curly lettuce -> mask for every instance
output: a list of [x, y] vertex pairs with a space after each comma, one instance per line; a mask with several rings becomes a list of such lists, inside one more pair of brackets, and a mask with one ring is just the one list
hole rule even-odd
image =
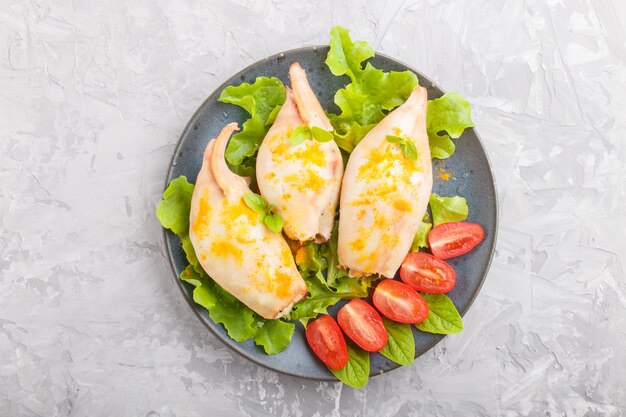
[[428, 101], [427, 124], [427, 129], [431, 153], [431, 157], [441, 159], [445, 159], [451, 156], [455, 150], [455, 143], [450, 139], [456, 139], [460, 137], [465, 129], [474, 126], [471, 117], [471, 108], [469, 103], [456, 92], [450, 92], [445, 94], [440, 98]]
[[[374, 50], [367, 42], [351, 40], [348, 29], [338, 26], [331, 30], [330, 48], [325, 63], [332, 73], [337, 76], [348, 76], [351, 82], [335, 93], [334, 101], [341, 111], [338, 115], [328, 114], [335, 129], [335, 140], [339, 147], [350, 154], [360, 141], [387, 113], [405, 102], [411, 92], [418, 84], [417, 76], [410, 71], [398, 72], [394, 71], [386, 72], [376, 68], [370, 63], [363, 63], [376, 55]], [[454, 154], [455, 146], [451, 139], [459, 138], [465, 129], [473, 126], [470, 104], [457, 93], [451, 92], [438, 99], [430, 100], [428, 104], [427, 128], [432, 158], [445, 159]]]
[[283, 84], [278, 78], [258, 77], [253, 84], [245, 83], [235, 86], [228, 86], [220, 94], [219, 101], [239, 106], [251, 115], [243, 124], [241, 130], [233, 135], [226, 150], [225, 157], [231, 169], [239, 175], [253, 177], [256, 158], [254, 157], [285, 99], [285, 88]]
[[459, 196], [443, 197], [433, 193], [429, 199], [429, 204], [431, 209], [433, 220], [433, 227], [443, 223], [452, 222], [458, 222], [463, 221], [467, 218], [469, 209], [465, 198]]
[[350, 153], [358, 143], [374, 125], [384, 118], [387, 112], [404, 103], [413, 89], [419, 83], [416, 75], [409, 71], [398, 72], [394, 71], [386, 72], [376, 68], [369, 62], [363, 65], [364, 61], [375, 56], [374, 49], [367, 43], [363, 41], [352, 41], [347, 29], [337, 26], [331, 30], [330, 49], [325, 63], [334, 75], [339, 76], [347, 75], [352, 82], [335, 92], [334, 101], [341, 111], [338, 115], [328, 114], [335, 129], [335, 140], [339, 147]]

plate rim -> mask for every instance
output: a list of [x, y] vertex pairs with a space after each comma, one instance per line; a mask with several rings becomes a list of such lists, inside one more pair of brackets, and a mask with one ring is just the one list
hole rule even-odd
[[[173, 278], [181, 294], [197, 318], [221, 343], [247, 360], [272, 371], [290, 376], [315, 381], [335, 382], [339, 381], [332, 373], [328, 376], [322, 378], [298, 374], [273, 368], [262, 362], [238, 347], [242, 344], [236, 341], [234, 346], [227, 340], [228, 336], [217, 332], [211, 327], [200, 314], [194, 301], [188, 297], [183, 286], [183, 282], [179, 278], [170, 255], [171, 249], [167, 238], [168, 230], [159, 224], [162, 230], [161, 236], [166, 250], [165, 256]], [[174, 160], [179, 152], [183, 138], [193, 126], [193, 122], [201, 111], [214, 96], [253, 67], [265, 61], [274, 60], [283, 56], [287, 53], [328, 49], [330, 45], [307, 45], [282, 51], [253, 62], [231, 76], [214, 89], [198, 107], [190, 117], [178, 138], [167, 169], [163, 188], [163, 192], [168, 188], [174, 164]], [[499, 216], [498, 193], [492, 162], [481, 138], [474, 125], [471, 129], [476, 136], [477, 142], [487, 161], [487, 165], [491, 178], [491, 184], [494, 190], [494, 239], [489, 251], [489, 255], [484, 272], [477, 287], [465, 308], [460, 310], [459, 314], [463, 317], [474, 303], [485, 282], [493, 260], [498, 236]], [[404, 66], [409, 70], [440, 90], [445, 94], [446, 91], [430, 78], [410, 65], [388, 55], [375, 51], [375, 57], [379, 56], [386, 59]], [[388, 373], [403, 366], [393, 362], [389, 369], [369, 375], [369, 378]], [[448, 335], [443, 334], [436, 337], [427, 347], [424, 353], [429, 351]], [[424, 354], [420, 354], [413, 359], [416, 359]]]

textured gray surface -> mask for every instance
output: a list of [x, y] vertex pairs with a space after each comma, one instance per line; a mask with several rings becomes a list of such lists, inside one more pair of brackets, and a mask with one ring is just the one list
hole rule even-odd
[[[626, 414], [626, 238], [625, 140], [626, 132], [626, 5], [621, 1], [399, 1], [341, 2], [165, 1], [40, 1], [4, 0], [0, 12], [0, 416], [343, 416], [484, 415], [617, 416]], [[197, 321], [172, 283], [160, 243], [160, 228], [153, 214], [169, 159], [184, 124], [204, 98], [230, 74], [265, 56], [301, 45], [326, 43], [328, 28], [342, 23], [380, 50], [421, 70], [447, 90], [458, 90], [474, 104], [476, 124], [493, 162], [499, 189], [501, 224], [496, 256], [483, 290], [465, 318], [466, 331], [445, 340], [411, 366], [374, 379], [362, 391], [278, 375], [234, 356]]]

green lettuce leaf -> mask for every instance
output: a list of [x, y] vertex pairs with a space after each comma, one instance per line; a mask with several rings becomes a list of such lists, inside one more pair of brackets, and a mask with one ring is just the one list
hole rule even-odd
[[348, 300], [355, 298], [365, 298], [368, 294], [368, 290], [371, 285], [371, 280], [367, 278], [358, 279], [346, 277], [342, 277], [336, 281], [336, 288], [331, 288], [317, 277], [305, 276], [304, 279], [307, 284], [309, 292], [306, 298], [294, 306], [289, 317], [293, 320], [299, 320], [304, 324], [321, 314], [328, 314], [327, 309], [343, 299]]
[[251, 117], [243, 123], [242, 130], [232, 136], [226, 150], [225, 157], [231, 167], [239, 166], [246, 158], [253, 157], [260, 145], [276, 115], [285, 100], [285, 87], [278, 78], [258, 77], [253, 84], [243, 83], [237, 86], [230, 86], [225, 88], [220, 95], [219, 101], [236, 105], [247, 111]]
[[419, 330], [426, 332], [440, 334], [454, 334], [463, 330], [463, 326], [462, 319], [456, 308], [448, 296], [441, 294], [433, 294], [421, 293], [428, 305], [429, 309], [429, 313], [426, 320], [416, 325]]
[[207, 276], [207, 279], [199, 286], [194, 289], [193, 296], [194, 301], [208, 310], [209, 317], [215, 322], [224, 325], [230, 338], [238, 342], [242, 342], [255, 336], [264, 320], [258, 316], [250, 309], [225, 290], [223, 289]]
[[325, 63], [335, 76], [347, 75], [351, 81], [346, 87], [338, 90], [335, 94], [334, 101], [341, 111], [339, 115], [330, 115], [331, 122], [335, 129], [335, 139], [338, 145], [347, 152], [351, 152], [368, 131], [385, 116], [387, 112], [404, 103], [413, 89], [418, 83], [416, 75], [409, 71], [399, 72], [386, 72], [376, 68], [369, 63], [364, 65], [364, 61], [374, 56], [374, 49], [364, 41], [352, 41], [347, 29], [337, 26], [331, 30], [330, 49]]
[[305, 273], [301, 272], [308, 287], [308, 294], [306, 298], [294, 306], [289, 317], [293, 320], [299, 320], [304, 324], [321, 314], [328, 314], [327, 308], [344, 299], [362, 298], [368, 296], [368, 290], [371, 285], [371, 279], [368, 278], [358, 279], [351, 278], [346, 275], [336, 279], [334, 288], [328, 285], [322, 271]]
[[334, 287], [337, 280], [344, 277], [348, 277], [348, 273], [347, 270], [338, 268], [339, 263], [338, 258], [338, 220], [334, 224], [329, 241], [321, 247], [321, 253], [327, 261], [327, 270], [326, 281], [330, 287]]
[[459, 222], [465, 220], [468, 215], [468, 207], [465, 198], [459, 196], [449, 197], [442, 197], [433, 193], [430, 197], [429, 202], [433, 219], [433, 225], [436, 226], [443, 223], [452, 222]]
[[256, 332], [254, 336], [255, 343], [263, 347], [266, 354], [272, 355], [280, 352], [286, 348], [290, 343], [295, 329], [295, 325], [281, 320], [265, 320], [260, 328]]
[[369, 353], [355, 346], [353, 346], [351, 342], [347, 342], [348, 356], [349, 360], [346, 366], [339, 370], [333, 370], [329, 368], [334, 375], [343, 383], [353, 388], [358, 389], [362, 388], [367, 384], [370, 372], [370, 357]]
[[198, 264], [198, 260], [196, 256], [195, 252], [189, 236], [188, 233], [184, 235], [179, 235], [180, 237], [183, 250], [184, 251], [188, 262], [192, 265]]
[[181, 176], [171, 181], [168, 187], [163, 194], [163, 199], [157, 206], [156, 215], [163, 227], [171, 230], [179, 236], [184, 251], [187, 259], [190, 264], [197, 264], [197, 259], [188, 234], [189, 224], [189, 213], [192, 195], [194, 186], [188, 182], [186, 176]]
[[171, 182], [163, 194], [163, 199], [157, 206], [156, 215], [163, 227], [172, 230], [175, 234], [184, 236], [188, 234], [189, 224], [189, 217], [190, 207], [194, 186], [188, 182], [186, 176], [181, 176], [171, 181]]
[[454, 153], [456, 148], [454, 143], [446, 133], [441, 135], [434, 133], [429, 132], [429, 145], [431, 154], [431, 158], [446, 159]]
[[428, 105], [427, 122], [427, 130], [429, 138], [431, 157], [441, 159], [446, 159], [454, 153], [455, 145], [451, 139], [459, 138], [465, 129], [474, 126], [471, 117], [471, 108], [469, 103], [456, 92], [450, 92], [445, 94], [440, 98], [429, 101]]
[[322, 271], [326, 269], [328, 265], [327, 259], [320, 254], [320, 246], [312, 242], [307, 242], [297, 250], [295, 257], [296, 264], [301, 273], [311, 273], [316, 276], [322, 281], [324, 281]]
[[326, 244], [318, 245], [310, 241], [296, 251], [296, 263], [309, 289], [307, 297], [302, 301], [296, 304], [292, 310], [290, 317], [294, 320], [299, 320], [304, 324], [321, 314], [327, 314], [327, 309], [341, 300], [366, 297], [372, 284], [372, 278], [366, 277], [359, 279], [350, 278], [345, 270], [337, 268], [338, 263], [337, 246], [337, 224], [336, 222], [331, 238]]
[[420, 248], [429, 248], [428, 239], [428, 235], [432, 227], [432, 223], [427, 223], [429, 222], [422, 221], [419, 226], [415, 236], [411, 245], [410, 252], [419, 251]]
[[255, 175], [256, 167], [256, 157], [246, 157], [241, 164], [237, 165], [233, 165], [227, 162], [228, 165], [231, 171], [240, 176], [250, 178], [251, 181], [250, 186], [251, 189], [257, 189], [256, 174]]
[[306, 298], [300, 302], [294, 305], [290, 314], [291, 320], [299, 320], [305, 325], [311, 319], [316, 317], [321, 314], [327, 314], [327, 308], [335, 304], [342, 298], [327, 287], [327, 286], [315, 277], [305, 276], [304, 279], [308, 288], [308, 294]]
[[[352, 41], [347, 29], [337, 26], [331, 30], [330, 49], [325, 63], [335, 76], [349, 76], [351, 83], [336, 92], [334, 100], [340, 111], [339, 115], [328, 115], [335, 129], [335, 140], [339, 147], [350, 153], [370, 129], [384, 117], [387, 112], [404, 103], [413, 89], [418, 83], [417, 77], [409, 71], [399, 72], [385, 72], [363, 62], [375, 55], [374, 49], [364, 41]], [[451, 91], [440, 98], [428, 102], [427, 126], [432, 158], [446, 159], [454, 153], [455, 146], [452, 140], [460, 137], [464, 129], [475, 126], [471, 119], [471, 109], [469, 103], [457, 93]]]
[[181, 273], [179, 277], [181, 280], [186, 282], [196, 287], [201, 286], [205, 277], [203, 277], [201, 272], [197, 272], [192, 265], [188, 265]]
[[376, 124], [372, 124], [363, 126], [353, 121], [350, 123], [339, 118], [340, 117], [329, 113], [329, 116], [331, 123], [337, 129], [341, 130], [334, 130], [334, 139], [337, 145], [346, 152], [351, 153], [357, 145]]

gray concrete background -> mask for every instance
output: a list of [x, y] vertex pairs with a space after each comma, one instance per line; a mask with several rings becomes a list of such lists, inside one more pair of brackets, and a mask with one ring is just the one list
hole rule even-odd
[[[369, 416], [620, 416], [626, 414], [626, 242], [625, 137], [626, 133], [626, 5], [622, 0], [590, 1], [328, 1], [45, 1], [3, 0], [0, 13], [0, 417], [9, 416]], [[409, 367], [372, 379], [365, 390], [356, 391], [338, 384], [306, 381], [270, 372], [232, 354], [198, 322], [173, 284], [161, 244], [161, 230], [153, 212], [160, 198], [166, 168], [182, 128], [202, 100], [234, 72], [268, 55], [302, 45], [327, 43], [329, 29], [337, 23], [352, 29], [354, 37], [370, 41], [376, 49], [408, 63], [437, 81], [445, 90], [457, 90], [473, 104], [475, 121], [493, 163], [499, 191], [501, 223], [495, 259], [484, 287], [465, 319], [466, 330], [443, 341]]]

